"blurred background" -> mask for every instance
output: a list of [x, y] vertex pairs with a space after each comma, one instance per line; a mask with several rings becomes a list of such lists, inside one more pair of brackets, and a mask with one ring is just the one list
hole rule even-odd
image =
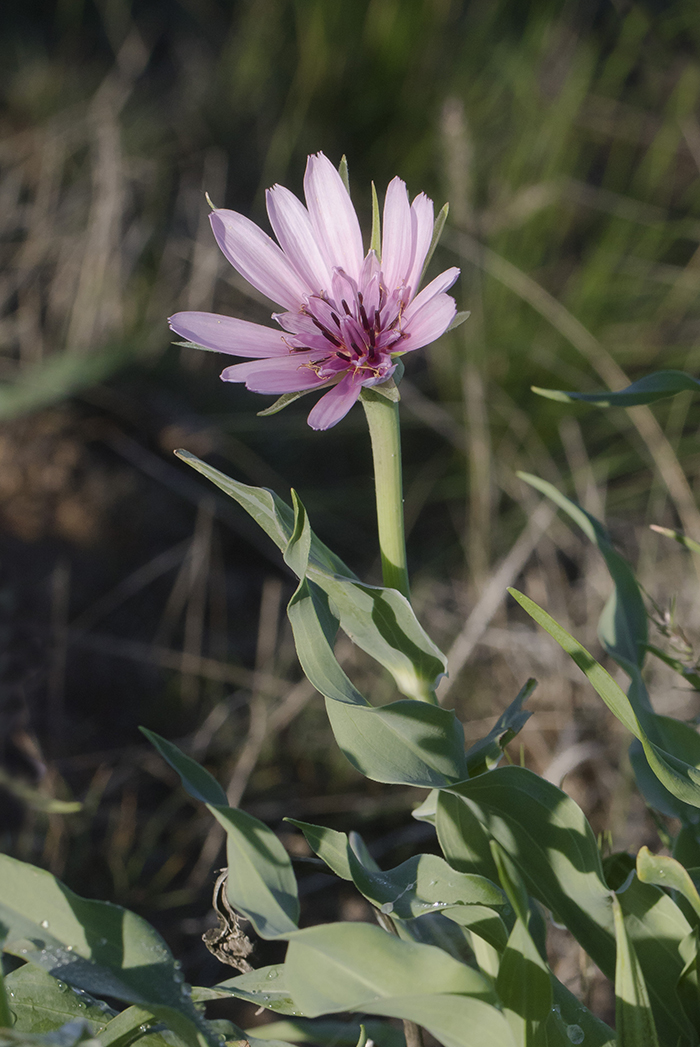
[[[170, 737], [210, 768], [228, 788], [230, 800], [271, 824], [300, 859], [307, 853], [282, 816], [362, 831], [380, 862], [394, 864], [433, 842], [409, 815], [422, 794], [367, 783], [336, 750], [320, 700], [300, 676], [283, 608], [294, 587], [275, 550], [238, 508], [171, 455], [181, 445], [243, 482], [301, 493], [317, 533], [363, 577], [378, 580], [369, 442], [359, 408], [325, 435], [307, 427], [308, 400], [266, 420], [255, 417], [270, 401], [218, 380], [224, 359], [173, 346], [165, 318], [179, 309], [206, 309], [268, 322], [271, 307], [233, 272], [214, 246], [204, 194], [265, 224], [264, 188], [277, 181], [299, 193], [307, 154], [321, 149], [335, 162], [347, 155], [354, 202], [367, 229], [372, 178], [381, 194], [395, 173], [452, 210], [432, 271], [459, 264], [458, 308], [472, 310], [468, 323], [408, 361], [402, 408], [409, 555], [418, 612], [433, 637], [453, 654], [444, 703], [457, 709], [469, 742], [484, 734], [530, 675], [539, 678], [533, 716], [509, 754], [568, 790], [614, 848], [661, 845], [671, 825], [654, 822], [635, 792], [626, 756], [629, 739], [550, 641], [503, 599], [506, 584], [521, 587], [599, 655], [595, 625], [610, 586], [599, 556], [514, 475], [522, 468], [554, 483], [606, 522], [649, 592], [653, 643], [668, 643], [670, 607], [685, 633], [670, 639], [678, 656], [695, 664], [696, 578], [683, 550], [648, 529], [655, 522], [700, 538], [698, 404], [689, 396], [631, 411], [563, 407], [532, 394], [530, 385], [583, 390], [616, 387], [659, 367], [700, 372], [700, 29], [695, 0], [532, 0], [28, 0], [0, 5], [0, 772], [3, 849], [50, 869], [80, 893], [125, 904], [153, 920], [183, 960], [189, 981], [212, 982], [235, 974], [206, 953], [200, 934], [211, 925], [212, 872], [222, 864], [221, 838], [137, 732], [139, 722]], [[302, 885], [307, 919], [370, 918], [361, 901], [310, 867]], [[609, 1004], [599, 977], [560, 932], [552, 931], [552, 960], [560, 977], [605, 1016]], [[657, 710], [691, 719], [698, 711], [695, 695], [658, 663], [649, 671]], [[378, 702], [392, 700], [392, 685], [343, 640], [337, 650], [350, 676]]]

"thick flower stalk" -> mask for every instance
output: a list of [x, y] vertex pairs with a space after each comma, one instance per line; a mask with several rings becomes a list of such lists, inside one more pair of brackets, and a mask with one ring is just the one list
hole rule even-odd
[[432, 201], [421, 192], [410, 204], [405, 183], [396, 176], [389, 185], [384, 203], [380, 258], [372, 248], [365, 254], [358, 218], [340, 174], [321, 152], [308, 158], [304, 182], [306, 207], [287, 189], [278, 185], [267, 191], [267, 210], [278, 244], [246, 217], [231, 210], [217, 209], [210, 216], [214, 235], [224, 255], [248, 282], [285, 310], [272, 316], [278, 327], [271, 328], [240, 319], [203, 312], [179, 312], [169, 319], [172, 330], [201, 347], [250, 359], [225, 368], [221, 376], [226, 381], [245, 382], [247, 388], [258, 393], [279, 394], [328, 389], [308, 415], [311, 428], [325, 430], [341, 420], [357, 400], [363, 387], [378, 385], [392, 377], [399, 356], [429, 344], [445, 332], [456, 315], [455, 301], [445, 293], [460, 274], [458, 268], [447, 269], [417, 294], [418, 287], [432, 239], [434, 221]]

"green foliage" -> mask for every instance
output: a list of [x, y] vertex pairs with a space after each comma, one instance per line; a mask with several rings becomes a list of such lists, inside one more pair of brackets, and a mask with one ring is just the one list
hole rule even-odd
[[605, 407], [628, 407], [645, 404], [650, 404], [685, 391], [697, 392], [700, 387], [700, 382], [691, 376], [679, 371], [669, 370], [646, 375], [626, 388], [617, 392], [587, 393], [565, 392], [558, 390], [550, 390], [533, 387], [533, 391], [547, 398], [561, 402], [569, 403], [579, 401]]
[[178, 965], [156, 931], [136, 915], [116, 905], [79, 898], [49, 873], [6, 856], [0, 856], [0, 875], [3, 889], [0, 901], [0, 920], [8, 927], [4, 950], [28, 964], [38, 967], [73, 989], [99, 996], [105, 995], [141, 1007], [151, 1015], [163, 1021], [190, 1047], [216, 1047], [217, 1041], [193, 1004]]
[[627, 935], [621, 906], [617, 898], [613, 898], [613, 909], [617, 950], [615, 976], [616, 1014], [616, 1028], [619, 1047], [658, 1047], [659, 1043], [646, 985], [642, 971], [634, 949]]

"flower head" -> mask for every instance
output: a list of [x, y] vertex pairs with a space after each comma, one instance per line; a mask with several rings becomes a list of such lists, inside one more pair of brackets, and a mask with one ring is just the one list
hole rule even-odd
[[342, 419], [356, 401], [363, 386], [372, 386], [391, 378], [399, 355], [425, 346], [443, 334], [456, 315], [455, 301], [445, 293], [460, 274], [457, 268], [448, 269], [416, 294], [431, 241], [434, 226], [432, 201], [421, 192], [410, 205], [405, 183], [396, 176], [388, 186], [384, 205], [381, 262], [374, 249], [365, 254], [358, 219], [342, 179], [330, 161], [321, 153], [308, 158], [304, 182], [306, 207], [287, 189], [278, 185], [267, 191], [267, 211], [278, 245], [245, 216], [226, 209], [213, 210], [210, 219], [216, 240], [227, 259], [248, 282], [285, 310], [272, 315], [279, 327], [271, 328], [235, 318], [202, 312], [179, 312], [169, 319], [172, 330], [206, 349], [252, 359], [223, 369], [222, 380], [245, 382], [247, 388], [258, 393], [279, 394], [328, 388], [309, 415], [308, 422], [314, 429], [327, 429]]

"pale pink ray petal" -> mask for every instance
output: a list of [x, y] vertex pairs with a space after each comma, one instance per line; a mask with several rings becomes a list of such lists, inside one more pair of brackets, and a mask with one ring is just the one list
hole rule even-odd
[[388, 186], [385, 198], [383, 213], [382, 256], [382, 270], [385, 287], [390, 291], [400, 288], [404, 282], [412, 261], [413, 245], [411, 213], [406, 185], [400, 178], [395, 177]]
[[308, 288], [277, 244], [255, 224], [244, 216], [226, 209], [219, 209], [210, 214], [210, 220], [217, 243], [228, 260], [246, 280], [273, 301], [291, 310], [297, 310]]
[[337, 170], [322, 152], [308, 158], [304, 181], [304, 188], [307, 205], [317, 240], [323, 251], [328, 265], [341, 267], [357, 281], [364, 255], [360, 225], [349, 195]]
[[276, 185], [266, 193], [268, 215], [273, 230], [283, 250], [311, 291], [318, 293], [327, 292], [331, 284], [331, 273], [319, 249], [309, 215], [306, 209], [293, 193], [281, 185]]
[[219, 352], [246, 357], [269, 357], [286, 355], [289, 351], [281, 331], [236, 318], [205, 312], [181, 312], [173, 315], [169, 320], [170, 328], [181, 336], [206, 348]]
[[359, 397], [362, 386], [361, 380], [356, 375], [348, 373], [319, 400], [308, 416], [308, 423], [314, 430], [325, 430], [333, 426], [338, 422], [348, 413]]
[[413, 252], [411, 265], [406, 277], [406, 284], [410, 289], [411, 297], [415, 297], [418, 290], [419, 283], [426, 257], [431, 243], [434, 225], [434, 214], [433, 201], [422, 192], [413, 201], [411, 208]]
[[438, 339], [448, 328], [456, 313], [456, 302], [451, 296], [444, 294], [439, 294], [428, 301], [417, 311], [403, 327], [403, 338], [392, 347], [393, 351], [404, 353], [418, 349]]
[[428, 284], [410, 303], [404, 312], [404, 325], [408, 321], [433, 298], [449, 289], [455, 282], [460, 273], [460, 269], [456, 267], [452, 267], [441, 274]]
[[322, 354], [317, 351], [311, 353], [296, 353], [283, 358], [255, 361], [235, 365], [225, 368], [220, 377], [225, 381], [238, 382], [244, 381], [247, 388], [254, 392], [278, 394], [309, 389], [324, 384], [325, 380], [321, 378], [309, 364], [322, 359]]

